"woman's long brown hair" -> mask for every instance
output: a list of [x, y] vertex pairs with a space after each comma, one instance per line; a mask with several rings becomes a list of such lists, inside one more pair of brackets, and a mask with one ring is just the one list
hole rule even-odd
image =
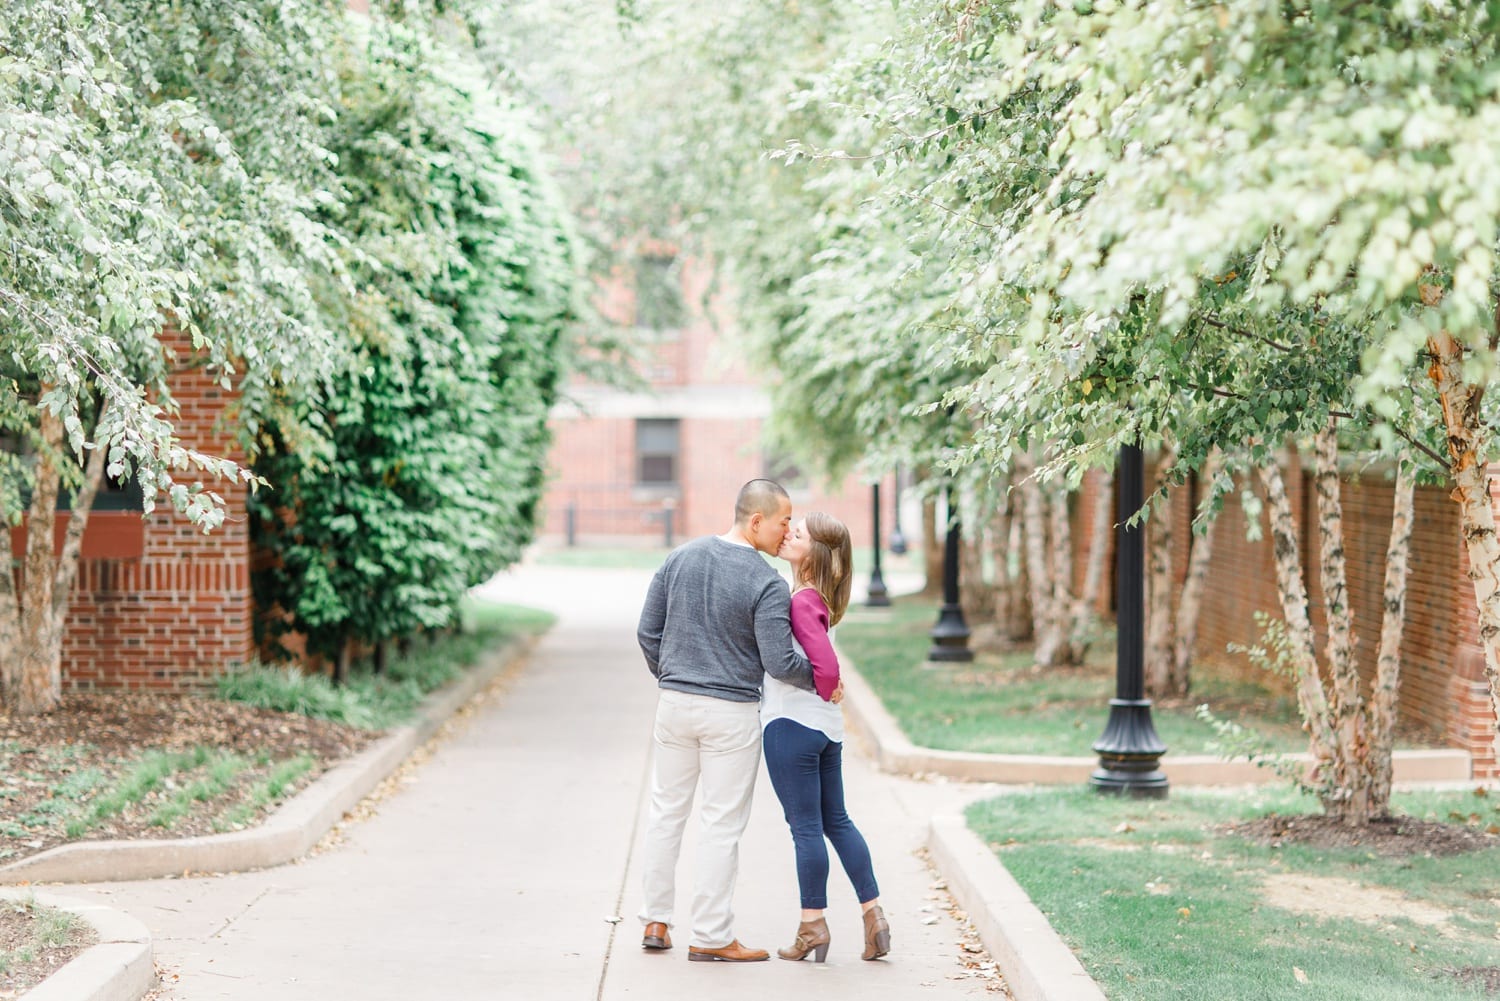
[[846, 526], [836, 518], [823, 512], [811, 512], [804, 518], [811, 543], [807, 555], [800, 565], [797, 582], [814, 588], [823, 599], [830, 612], [830, 628], [840, 621], [848, 607], [852, 586], [852, 547], [849, 533]]

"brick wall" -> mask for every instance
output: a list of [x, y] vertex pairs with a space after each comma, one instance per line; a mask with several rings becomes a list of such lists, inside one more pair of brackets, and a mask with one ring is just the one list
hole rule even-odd
[[[83, 559], [73, 593], [63, 652], [63, 681], [67, 688], [194, 688], [206, 686], [227, 666], [249, 660], [253, 649], [252, 606], [249, 578], [249, 542], [243, 485], [220, 482], [212, 486], [227, 501], [226, 523], [207, 536], [168, 507], [161, 507], [146, 519], [141, 555], [130, 559]], [[173, 337], [167, 342], [178, 358], [172, 379], [173, 392], [181, 408], [176, 428], [185, 444], [212, 454], [238, 459], [243, 456], [225, 425], [225, 412], [232, 399], [192, 362], [183, 339]]]
[[[581, 545], [623, 541], [649, 545], [664, 540], [663, 508], [671, 504], [675, 542], [725, 531], [732, 521], [734, 498], [743, 482], [766, 474], [765, 459], [760, 443], [761, 419], [681, 418], [679, 489], [670, 492], [634, 486], [634, 417], [574, 417], [552, 420], [553, 444], [549, 454], [550, 472], [543, 510], [542, 534], [555, 543], [565, 538], [569, 508], [573, 509], [574, 534]], [[849, 527], [856, 546], [868, 545], [871, 529], [871, 487], [850, 476], [838, 484], [789, 485], [795, 514], [822, 509], [842, 519]], [[888, 535], [893, 517], [891, 483], [888, 477], [882, 492], [882, 533]]]
[[[1417, 489], [1402, 654], [1402, 674], [1399, 713], [1404, 723], [1441, 737], [1475, 755], [1476, 775], [1496, 775], [1491, 747], [1494, 721], [1483, 676], [1483, 655], [1478, 645], [1474, 600], [1458, 526], [1459, 512], [1443, 487], [1421, 487]], [[1251, 541], [1238, 495], [1241, 482], [1220, 513], [1195, 655], [1196, 663], [1290, 691], [1290, 680], [1269, 677], [1242, 654], [1229, 653], [1228, 644], [1248, 645], [1260, 640], [1254, 614], [1262, 611], [1281, 619], [1268, 526], [1262, 515], [1262, 538]], [[1377, 470], [1346, 478], [1342, 488], [1349, 594], [1357, 639], [1356, 655], [1366, 682], [1373, 675], [1381, 634], [1385, 549], [1389, 536], [1392, 484]], [[1317, 566], [1318, 546], [1315, 501], [1310, 474], [1294, 466], [1285, 471], [1288, 491], [1298, 523], [1304, 579], [1320, 653], [1327, 630]], [[1187, 516], [1188, 498], [1180, 490], [1173, 509], [1179, 527]], [[1180, 566], [1185, 558], [1186, 536], [1181, 526], [1176, 539]], [[1264, 496], [1257, 479], [1253, 484], [1257, 496]]]

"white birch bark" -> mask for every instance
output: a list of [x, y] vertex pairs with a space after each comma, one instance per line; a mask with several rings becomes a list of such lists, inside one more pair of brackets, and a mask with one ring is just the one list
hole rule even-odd
[[994, 583], [985, 579], [983, 558], [987, 544], [988, 527], [965, 520], [960, 547], [960, 602], [965, 616], [971, 627], [993, 622], [996, 602]]
[[1072, 578], [1074, 566], [1071, 545], [1071, 527], [1068, 517], [1067, 494], [1057, 485], [1049, 485], [1042, 490], [1047, 516], [1047, 556], [1055, 608], [1069, 608], [1073, 597]]
[[[1039, 666], [1051, 666], [1068, 662], [1067, 639], [1067, 605], [1059, 601], [1059, 594], [1068, 593], [1058, 581], [1058, 544], [1052, 533], [1057, 521], [1049, 490], [1037, 482], [1037, 470], [1028, 457], [1022, 470], [1022, 509], [1026, 524], [1026, 575], [1031, 586], [1032, 630], [1035, 640], [1034, 656]], [[1064, 560], [1064, 565], [1071, 574], [1071, 564]]]
[[1034, 621], [1031, 597], [1030, 575], [1025, 556], [1025, 524], [1020, 509], [1021, 497], [1016, 493], [1012, 493], [1008, 507], [1009, 531], [1007, 542], [1007, 557], [1014, 559], [1009, 602], [1009, 636], [1012, 641], [1025, 642], [1034, 639]]
[[1356, 640], [1349, 601], [1344, 544], [1336, 420], [1332, 419], [1315, 437], [1315, 473], [1320, 549], [1319, 567], [1327, 634], [1325, 653], [1327, 661], [1328, 724], [1335, 737], [1332, 782], [1326, 787], [1325, 809], [1351, 826], [1363, 826], [1371, 816], [1369, 755], [1364, 702], [1355, 657]]
[[1315, 657], [1313, 632], [1309, 616], [1307, 592], [1303, 584], [1296, 526], [1279, 466], [1273, 462], [1260, 467], [1259, 474], [1266, 491], [1279, 597], [1286, 627], [1300, 713], [1310, 740], [1310, 750], [1315, 762], [1313, 781], [1315, 785], [1329, 778], [1336, 747], [1335, 737], [1328, 723], [1328, 707], [1318, 664]]
[[[1175, 629], [1172, 566], [1173, 527], [1169, 505], [1160, 504], [1145, 525], [1147, 544], [1145, 637], [1143, 646], [1145, 694], [1152, 699], [1187, 694], [1173, 690], [1171, 681], [1172, 646]], [[1163, 448], [1155, 469], [1153, 492], [1163, 492], [1177, 457], [1175, 449], [1169, 446]]]
[[1102, 585], [1112, 526], [1113, 505], [1112, 501], [1114, 477], [1112, 471], [1104, 471], [1100, 475], [1088, 538], [1088, 550], [1081, 592], [1075, 606], [1071, 643], [1077, 657], [1081, 660], [1088, 647]]
[[1009, 485], [1008, 480], [999, 484], [1001, 500], [989, 521], [986, 540], [993, 565], [993, 606], [992, 611], [997, 637], [1003, 641], [1009, 641], [1010, 625], [1014, 587], [1007, 548], [1010, 538], [1010, 514]]
[[1383, 618], [1370, 715], [1370, 759], [1372, 816], [1388, 816], [1392, 777], [1392, 758], [1400, 677], [1400, 654], [1404, 628], [1406, 590], [1409, 573], [1410, 539], [1413, 525], [1415, 476], [1412, 463], [1403, 455], [1398, 460], [1394, 490], [1391, 529], [1387, 550], [1383, 594]]
[[[1176, 635], [1172, 661], [1172, 688], [1187, 694], [1191, 688], [1191, 664], [1207, 577], [1212, 555], [1212, 541], [1217, 519], [1216, 514], [1210, 513], [1201, 531], [1194, 531], [1191, 538], [1187, 571], [1178, 603], [1175, 626]], [[1209, 453], [1199, 474], [1200, 479], [1211, 484], [1216, 476], [1222, 458], [1217, 449]]]

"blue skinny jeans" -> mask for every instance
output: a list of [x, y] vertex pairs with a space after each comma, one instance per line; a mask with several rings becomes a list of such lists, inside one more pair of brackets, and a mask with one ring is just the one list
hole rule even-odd
[[841, 763], [842, 744], [828, 739], [825, 735], [786, 718], [772, 721], [764, 730], [764, 761], [793, 837], [801, 903], [803, 909], [827, 909], [827, 883], [830, 867], [825, 837], [832, 844], [861, 904], [879, 896], [867, 843], [845, 811]]

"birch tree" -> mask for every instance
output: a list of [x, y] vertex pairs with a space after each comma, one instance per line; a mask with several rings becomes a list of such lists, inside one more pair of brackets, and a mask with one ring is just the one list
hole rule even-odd
[[1320, 582], [1328, 632], [1321, 660], [1316, 649], [1303, 579], [1297, 527], [1278, 464], [1268, 464], [1259, 471], [1266, 494], [1283, 622], [1270, 642], [1274, 655], [1263, 646], [1255, 651], [1257, 658], [1278, 663], [1292, 678], [1301, 715], [1310, 738], [1314, 764], [1310, 776], [1292, 775], [1318, 795], [1326, 813], [1356, 827], [1389, 813], [1393, 739], [1415, 479], [1410, 463], [1399, 462], [1394, 487], [1392, 525], [1386, 551], [1381, 640], [1374, 682], [1368, 689], [1360, 677], [1355, 659], [1356, 636], [1345, 568], [1337, 427], [1331, 425], [1315, 437], [1315, 474]]
[[[1176, 454], [1169, 446], [1162, 450], [1156, 471], [1155, 490], [1159, 506], [1147, 523], [1147, 623], [1144, 652], [1146, 693], [1150, 698], [1185, 697], [1191, 692], [1191, 667], [1201, 605], [1212, 555], [1217, 512], [1211, 507], [1192, 520], [1187, 546], [1187, 566], [1179, 587], [1173, 562], [1174, 532], [1169, 505], [1174, 491], [1183, 487], [1172, 483]], [[1210, 492], [1227, 490], [1227, 484], [1217, 484], [1217, 473], [1221, 463], [1218, 451], [1211, 451], [1195, 476], [1208, 484]]]

